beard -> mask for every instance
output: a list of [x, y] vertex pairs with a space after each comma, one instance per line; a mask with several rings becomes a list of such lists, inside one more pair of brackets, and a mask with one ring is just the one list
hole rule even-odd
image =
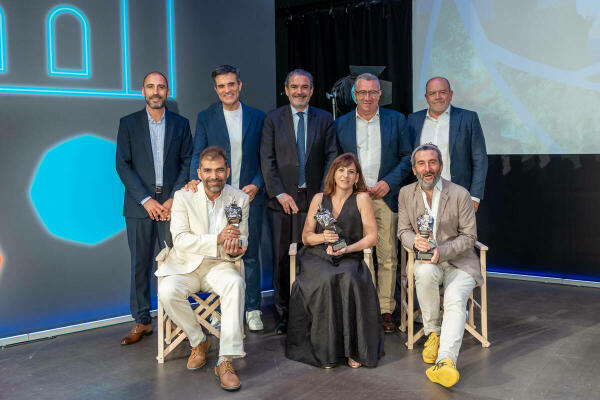
[[[166, 103], [166, 99], [162, 98], [158, 96], [153, 96], [149, 97], [146, 97], [145, 102], [146, 100], [147, 105], [152, 109], [160, 109], [164, 107]], [[158, 103], [152, 103], [152, 100], [157, 98], [163, 100]]]
[[[424, 189], [429, 190], [435, 187], [435, 186], [440, 179], [441, 177], [441, 172], [439, 171], [435, 174], [428, 173], [421, 175], [417, 175], [417, 178], [420, 186]], [[427, 176], [432, 176], [433, 174], [434, 178], [432, 182], [430, 183], [426, 183], [423, 179]]]
[[210, 183], [213, 185], [209, 185], [209, 182], [205, 180], [205, 185], [206, 189], [212, 193], [219, 193], [223, 190], [225, 183], [225, 181], [219, 180], [211, 180]]

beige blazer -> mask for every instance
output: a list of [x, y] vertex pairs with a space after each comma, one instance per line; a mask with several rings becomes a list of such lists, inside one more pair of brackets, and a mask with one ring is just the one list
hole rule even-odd
[[[436, 239], [440, 256], [439, 263], [446, 261], [471, 275], [478, 284], [482, 284], [483, 280], [480, 270], [480, 264], [474, 249], [474, 245], [477, 240], [476, 221], [474, 209], [469, 192], [462, 187], [449, 181], [442, 179], [442, 187], [436, 223]], [[397, 234], [404, 247], [413, 248], [417, 229], [417, 216], [425, 214], [425, 209], [420, 186], [416, 183], [405, 186], [400, 190], [398, 201], [398, 227]]]
[[[217, 244], [217, 234], [209, 234], [209, 221], [207, 209], [208, 198], [206, 196], [203, 186], [199, 185], [197, 192], [182, 190], [175, 192], [171, 215], [170, 228], [173, 240], [173, 248], [168, 251], [161, 266], [156, 272], [155, 276], [163, 276], [190, 273], [197, 269], [206, 257], [217, 257], [226, 261], [233, 262], [242, 257], [231, 257], [225, 253], [222, 246]], [[248, 238], [249, 196], [243, 192], [226, 184], [222, 192], [224, 206], [229, 206], [234, 199], [237, 205], [242, 208], [242, 220], [240, 227], [242, 237]], [[220, 232], [227, 224], [224, 209], [218, 210], [217, 231]]]

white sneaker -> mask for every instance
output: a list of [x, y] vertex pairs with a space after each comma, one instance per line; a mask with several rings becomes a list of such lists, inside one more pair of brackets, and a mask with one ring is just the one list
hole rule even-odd
[[246, 320], [250, 331], [263, 331], [264, 329], [263, 323], [260, 316], [262, 314], [260, 310], [255, 310], [247, 312], [246, 313]]

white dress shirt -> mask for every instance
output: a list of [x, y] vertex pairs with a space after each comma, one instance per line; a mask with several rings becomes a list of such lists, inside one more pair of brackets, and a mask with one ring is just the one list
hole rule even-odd
[[420, 144], [431, 143], [435, 144], [440, 150], [442, 154], [443, 169], [442, 172], [442, 178], [451, 181], [449, 143], [449, 133], [450, 111], [451, 105], [436, 119], [430, 115], [430, 111], [428, 108], [421, 135]]
[[358, 157], [367, 186], [372, 187], [378, 182], [381, 159], [381, 144], [380, 121], [379, 108], [376, 113], [369, 121], [359, 115], [358, 111], [356, 111], [356, 136]]
[[243, 111], [240, 103], [239, 108], [233, 111], [223, 110], [229, 137], [230, 146], [231, 180], [231, 187], [240, 188], [240, 176], [242, 160], [242, 129]]
[[[436, 119], [431, 116], [428, 108], [421, 135], [420, 144], [431, 143], [435, 144], [440, 149], [442, 156], [443, 168], [441, 177], [452, 182], [451, 175], [450, 143], [449, 140], [449, 130], [451, 105], [449, 105], [447, 109]], [[481, 199], [471, 196], [471, 199], [479, 203]]]
[[[153, 161], [155, 173], [155, 186], [163, 186], [163, 174], [164, 152], [165, 128], [165, 109], [162, 115], [158, 122], [154, 121], [147, 109], [146, 109], [149, 127], [150, 136], [153, 155]], [[146, 196], [139, 204], [144, 205], [152, 196]]]
[[[219, 213], [223, 212], [224, 208], [223, 201], [223, 197], [222, 192], [214, 201], [214, 202], [209, 199], [208, 198], [206, 203], [209, 226], [209, 234], [213, 235], [217, 235], [221, 232], [218, 228], [218, 221]], [[204, 256], [209, 259], [219, 259], [219, 257]], [[204, 190], [203, 186], [199, 186], [197, 190]]]
[[434, 188], [432, 198], [432, 204], [430, 208], [429, 206], [426, 194], [421, 187], [421, 192], [425, 208], [429, 214], [434, 218], [433, 233], [433, 240], [436, 240], [436, 233], [438, 221], [437, 214], [438, 214], [439, 204], [442, 188], [442, 179], [439, 179]]

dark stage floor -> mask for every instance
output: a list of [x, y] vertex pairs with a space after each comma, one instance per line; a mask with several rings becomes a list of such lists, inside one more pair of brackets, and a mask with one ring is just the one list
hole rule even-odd
[[0, 349], [0, 399], [226, 399], [453, 399], [600, 399], [600, 290], [591, 288], [581, 288], [489, 278], [489, 329], [492, 346], [485, 350], [466, 332], [458, 365], [462, 380], [452, 388], [447, 389], [429, 382], [424, 373], [427, 366], [421, 359], [422, 342], [412, 351], [406, 350], [402, 333], [387, 335], [385, 346], [386, 355], [375, 369], [362, 368], [355, 370], [343, 365], [327, 371], [285, 359], [283, 348], [284, 338], [273, 334], [274, 318], [269, 305], [264, 316], [268, 334], [248, 334], [246, 341], [247, 358], [234, 362], [243, 384], [240, 392], [228, 393], [220, 389], [211, 369], [217, 355], [214, 343], [209, 354], [209, 365], [196, 372], [186, 370], [187, 345], [162, 365], [155, 362], [157, 333], [134, 346], [119, 346], [119, 341], [131, 325], [120, 325], [67, 335], [48, 340]]

